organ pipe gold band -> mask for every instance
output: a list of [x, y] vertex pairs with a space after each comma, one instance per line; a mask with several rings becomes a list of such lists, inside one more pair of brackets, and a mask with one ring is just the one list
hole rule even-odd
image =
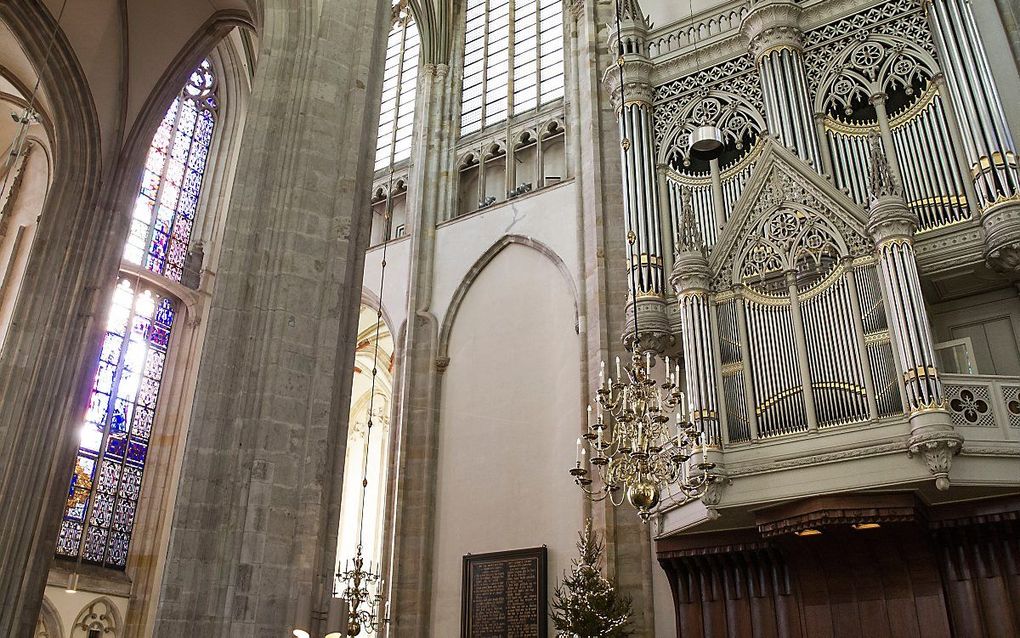
[[906, 371], [904, 374], [904, 380], [910, 382], [919, 378], [926, 378], [937, 379], [938, 375], [937, 369], [932, 366], [922, 366]]
[[978, 162], [971, 166], [971, 176], [975, 178], [985, 171], [994, 169], [1010, 167], [1017, 168], [1017, 159], [1015, 153], [1009, 152], [1004, 155], [1000, 152], [996, 151], [990, 156], [983, 156], [979, 158]]

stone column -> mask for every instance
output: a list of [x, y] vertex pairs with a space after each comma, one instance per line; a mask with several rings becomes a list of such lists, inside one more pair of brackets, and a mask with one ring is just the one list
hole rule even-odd
[[921, 454], [935, 479], [938, 490], [948, 490], [952, 457], [959, 452], [963, 439], [952, 426], [936, 364], [933, 339], [923, 300], [913, 247], [913, 236], [917, 226], [917, 216], [906, 206], [900, 185], [895, 180], [878, 137], [871, 137], [872, 166], [870, 178], [871, 200], [868, 230], [875, 243], [889, 317], [890, 331], [896, 348], [910, 411], [911, 436], [908, 442], [908, 455]]
[[799, 21], [802, 7], [792, 0], [765, 0], [755, 4], [742, 22], [741, 31], [748, 41], [749, 51], [755, 60], [762, 84], [766, 121], [770, 133], [778, 138], [783, 145], [794, 149], [798, 156], [821, 170], [819, 147], [805, 74], [803, 55], [803, 41]]
[[[437, 359], [438, 321], [431, 311], [433, 280], [435, 271], [436, 227], [439, 220], [452, 217], [456, 211], [456, 197], [457, 179], [454, 152], [458, 127], [454, 124], [460, 96], [448, 64], [425, 60], [420, 72], [415, 110], [417, 118], [407, 205], [410, 216], [408, 223], [411, 244], [408, 307], [397, 409], [398, 441], [394, 535], [390, 601], [393, 614], [388, 635], [427, 637], [430, 631], [430, 618], [436, 470], [438, 462], [438, 391], [449, 359]], [[448, 47], [443, 58], [448, 60], [450, 51]]]
[[693, 211], [690, 190], [684, 189], [674, 268], [670, 277], [670, 283], [677, 295], [681, 319], [681, 329], [687, 400], [690, 406], [681, 406], [685, 413], [689, 407], [691, 420], [700, 426], [704, 443], [719, 450], [723, 442], [719, 412], [718, 370], [715, 339], [711, 314], [710, 273], [705, 246]]
[[[631, 300], [632, 305], [623, 337], [630, 348], [636, 339], [640, 341], [639, 350], [651, 350], [661, 353], [668, 348], [672, 339], [666, 314], [662, 229], [653, 136], [652, 109], [651, 61], [647, 57], [646, 34], [648, 26], [639, 6], [624, 1], [619, 33], [614, 31], [610, 38], [610, 50], [617, 53], [616, 64], [607, 70], [604, 79], [618, 117], [621, 161], [623, 168], [623, 195], [626, 234], [631, 246], [629, 270], [636, 298]], [[634, 329], [634, 312], [636, 312], [638, 330]]]
[[[313, 611], [323, 611], [332, 588], [350, 398], [355, 335], [360, 305], [364, 252], [370, 235], [369, 196], [389, 6], [363, 0], [300, 1], [266, 0], [259, 62], [227, 222], [183, 465], [154, 636], [287, 636], [294, 625], [298, 595], [310, 595]], [[310, 622], [313, 635], [322, 635], [312, 618], [298, 619]]]
[[1020, 266], [1020, 173], [1017, 166], [1017, 152], [989, 66], [969, 1], [964, 0], [926, 0], [925, 4], [933, 35], [958, 125], [963, 132], [963, 147], [966, 154], [978, 199], [982, 223], [985, 230], [985, 259], [993, 269], [1014, 273]]

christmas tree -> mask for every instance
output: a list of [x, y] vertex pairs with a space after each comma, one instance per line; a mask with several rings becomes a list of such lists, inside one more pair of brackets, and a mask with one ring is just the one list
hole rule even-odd
[[552, 618], [559, 636], [583, 638], [598, 637], [621, 638], [632, 634], [627, 627], [632, 612], [630, 597], [618, 596], [612, 583], [601, 574], [600, 566], [604, 545], [593, 530], [590, 518], [579, 535], [577, 546], [580, 557], [572, 561], [571, 574], [564, 573], [563, 581], [554, 589]]

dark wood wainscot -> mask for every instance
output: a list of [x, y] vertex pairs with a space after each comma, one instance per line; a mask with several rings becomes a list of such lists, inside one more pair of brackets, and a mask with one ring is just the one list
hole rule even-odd
[[543, 547], [464, 556], [463, 563], [461, 638], [545, 638], [547, 634], [548, 613], [547, 604], [547, 547]]

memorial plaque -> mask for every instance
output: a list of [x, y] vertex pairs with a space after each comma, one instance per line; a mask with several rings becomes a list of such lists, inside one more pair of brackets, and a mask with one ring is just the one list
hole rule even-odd
[[547, 549], [544, 547], [464, 556], [463, 567], [461, 638], [547, 638]]

